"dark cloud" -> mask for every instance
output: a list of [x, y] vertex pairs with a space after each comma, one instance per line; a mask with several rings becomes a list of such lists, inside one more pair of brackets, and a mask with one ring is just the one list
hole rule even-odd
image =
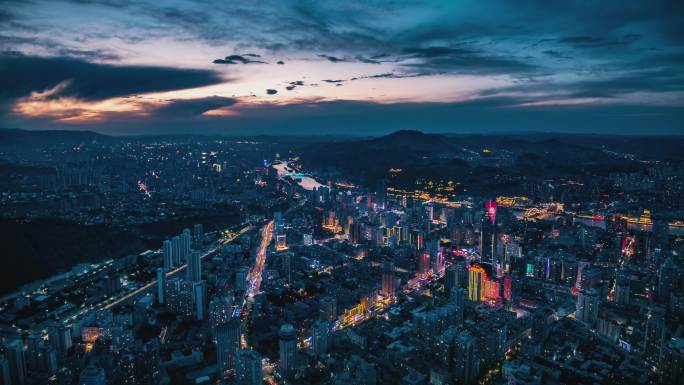
[[52, 97], [68, 96], [86, 100], [100, 100], [112, 97], [125, 96], [143, 93], [168, 91], [198, 87], [225, 82], [216, 72], [205, 70], [183, 69], [163, 67], [141, 66], [120, 66], [90, 63], [82, 60], [58, 57], [51, 58], [17, 55], [0, 55], [0, 97], [9, 98], [17, 98], [27, 96], [32, 92], [40, 92], [53, 88], [61, 83], [65, 85]]
[[268, 95], [273, 95], [277, 94], [278, 91], [275, 89], [267, 89], [266, 92]]
[[323, 82], [330, 83], [340, 83], [345, 82], [348, 80], [338, 79], [324, 79]]
[[239, 64], [237, 63], [246, 64], [250, 64], [254, 63], [261, 64], [267, 64], [265, 61], [249, 59], [253, 57], [258, 59], [261, 55], [252, 54], [248, 54], [240, 55], [234, 54], [225, 57], [224, 59], [217, 59], [212, 62], [215, 64]]
[[426, 58], [447, 57], [459, 56], [476, 54], [479, 52], [474, 50], [462, 48], [453, 48], [449, 47], [431, 46], [433, 47], [421, 48], [406, 48], [402, 51], [406, 54], [412, 57]]
[[280, 65], [284, 65], [285, 64], [284, 61], [280, 60], [276, 62], [278, 63], [276, 64]]
[[285, 87], [287, 89], [285, 90], [291, 91], [295, 89], [296, 87], [305, 85], [305, 82], [301, 80], [296, 80], [298, 81], [293, 81], [289, 83], [289, 85]]
[[630, 44], [640, 39], [640, 35], [636, 34], [628, 34], [615, 39], [608, 39], [598, 36], [572, 36], [555, 39], [556, 42], [569, 45], [575, 48], [602, 48], [614, 46], [621, 46]]
[[318, 56], [322, 58], [324, 58], [331, 62], [335, 63], [342, 62], [347, 62], [351, 60], [344, 58], [339, 58], [337, 57], [324, 54], [319, 54]]
[[210, 97], [197, 99], [183, 99], [175, 100], [153, 111], [154, 115], [159, 118], [184, 118], [197, 116], [201, 115], [205, 112], [226, 107], [231, 106], [237, 103], [237, 99], [214, 96]]

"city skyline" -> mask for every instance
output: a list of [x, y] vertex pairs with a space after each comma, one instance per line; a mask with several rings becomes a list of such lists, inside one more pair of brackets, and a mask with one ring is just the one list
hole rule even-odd
[[684, 14], [680, 1], [620, 3], [614, 2], [561, 4], [535, 1], [514, 4], [501, 1], [473, 2], [280, 2], [240, 3], [179, 1], [175, 2], [39, 1], [32, 3], [12, 2], [2, 5], [0, 35], [0, 125], [7, 128], [89, 130], [113, 134], [209, 133], [224, 134], [380, 135], [402, 129], [462, 133], [560, 132], [626, 134], [681, 134], [684, 80], [681, 75]]

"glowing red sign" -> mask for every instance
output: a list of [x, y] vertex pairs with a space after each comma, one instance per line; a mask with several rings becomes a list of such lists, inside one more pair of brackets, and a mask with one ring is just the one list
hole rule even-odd
[[489, 201], [485, 203], [485, 207], [492, 224], [494, 224], [495, 223], [497, 207], [497, 203], [494, 201]]

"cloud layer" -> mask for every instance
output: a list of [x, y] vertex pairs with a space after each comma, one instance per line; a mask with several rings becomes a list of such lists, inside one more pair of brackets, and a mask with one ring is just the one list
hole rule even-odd
[[[377, 2], [295, 1], [234, 2], [181, 0], [173, 2], [88, 0], [36, 1], [29, 5], [19, 2], [8, 3], [0, 13], [0, 94], [0, 124], [45, 128], [78, 122], [85, 127], [115, 130], [118, 122], [145, 131], [163, 130], [166, 119], [175, 131], [184, 119], [214, 131], [226, 126], [222, 121], [262, 129], [282, 114], [304, 130], [329, 130], [336, 116], [346, 116], [336, 105], [354, 109], [368, 117], [355, 123], [363, 131], [384, 130], [380, 113], [396, 114], [395, 108], [434, 114], [415, 129], [481, 130], [550, 130], [637, 131], [637, 122], [645, 130], [657, 127], [663, 132], [680, 132], [684, 127], [675, 119], [684, 105], [684, 3], [678, 0], [573, 2], [483, 0], [449, 1], [381, 1]], [[317, 110], [324, 111], [329, 120], [310, 117]]]

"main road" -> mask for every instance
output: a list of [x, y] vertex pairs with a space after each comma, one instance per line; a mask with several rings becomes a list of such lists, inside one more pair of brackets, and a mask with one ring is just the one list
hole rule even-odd
[[[104, 309], [110, 309], [136, 297], [137, 296], [143, 294], [154, 287], [157, 282], [156, 278], [148, 283], [141, 287], [129, 292], [116, 300], [101, 307]], [[223, 242], [224, 244], [232, 241], [241, 235], [254, 228], [250, 225], [245, 227], [244, 227], [237, 233]], [[171, 277], [186, 269], [188, 264], [184, 264], [176, 268], [167, 272], [165, 276]], [[214, 254], [219, 250], [220, 246], [212, 248], [199, 257], [200, 259], [204, 259], [209, 256]]]

